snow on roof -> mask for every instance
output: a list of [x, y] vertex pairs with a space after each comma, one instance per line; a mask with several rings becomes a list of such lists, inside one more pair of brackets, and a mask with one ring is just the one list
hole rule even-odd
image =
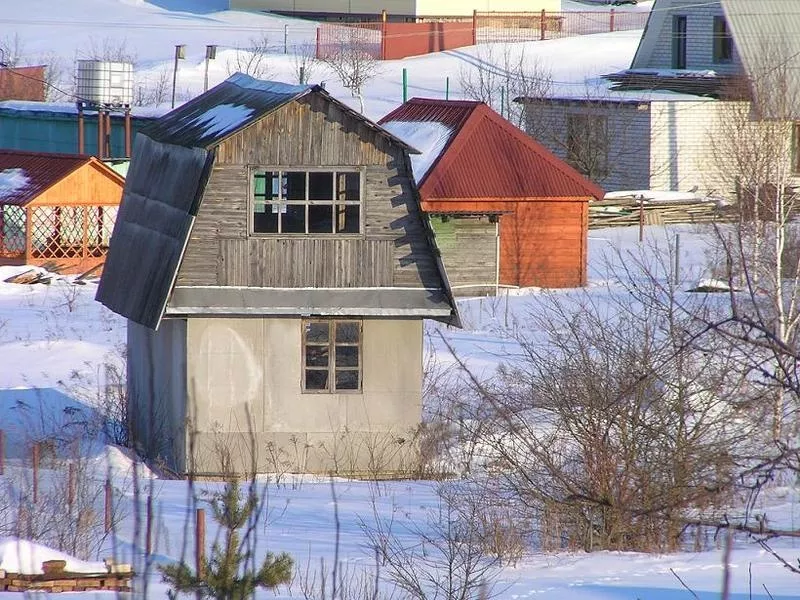
[[416, 182], [420, 183], [446, 147], [454, 133], [452, 129], [439, 122], [425, 121], [390, 121], [381, 124], [383, 128], [420, 152], [418, 155], [411, 154], [412, 169]]
[[0, 171], [0, 199], [10, 197], [24, 190], [30, 184], [30, 179], [26, 174], [24, 169], [20, 168], [10, 168]]
[[[0, 101], [0, 110], [19, 111], [42, 112], [52, 114], [77, 115], [79, 110], [74, 102], [45, 102], [13, 100]], [[170, 111], [170, 105], [164, 105], [162, 106], [136, 107], [131, 107], [131, 116], [139, 118], [156, 118]], [[112, 117], [121, 117], [123, 113], [120, 111], [111, 111]], [[88, 107], [84, 109], [87, 114], [93, 114], [94, 110]]]
[[255, 112], [254, 108], [243, 105], [238, 105], [227, 103], [217, 105], [211, 107], [203, 113], [191, 119], [187, 124], [194, 126], [196, 125], [204, 128], [202, 136], [213, 136], [222, 135], [238, 127], [244, 122]]

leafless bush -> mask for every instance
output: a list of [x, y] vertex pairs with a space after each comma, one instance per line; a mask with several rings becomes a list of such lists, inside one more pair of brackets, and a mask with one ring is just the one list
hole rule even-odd
[[482, 402], [472, 406], [473, 418], [462, 421], [465, 428], [480, 423], [484, 430], [469, 432], [477, 436], [491, 459], [484, 466], [500, 484], [493, 490], [498, 506], [518, 506], [529, 520], [539, 526], [540, 547], [576, 547], [588, 550], [674, 550], [680, 546], [683, 529], [690, 514], [719, 514], [734, 497], [734, 484], [743, 467], [742, 457], [755, 451], [764, 440], [758, 428], [761, 392], [741, 367], [736, 350], [717, 337], [703, 345], [693, 343], [704, 319], [711, 318], [716, 308], [702, 296], [676, 298], [674, 288], [646, 276], [664, 268], [625, 257], [628, 273], [621, 273], [626, 290], [609, 294], [609, 304], [597, 304], [591, 296], [553, 297], [542, 301], [528, 317], [531, 333], [518, 338], [525, 357], [505, 367], [496, 380], [487, 382], [471, 376], [472, 386]]
[[308, 84], [313, 78], [315, 72], [319, 66], [319, 62], [316, 57], [316, 50], [314, 45], [310, 44], [302, 44], [293, 47], [293, 65], [295, 77], [298, 84], [303, 85]]
[[137, 59], [137, 55], [134, 49], [130, 48], [126, 38], [120, 38], [107, 36], [99, 39], [90, 35], [87, 45], [78, 51], [78, 57], [83, 59], [119, 62], [136, 63]]
[[455, 486], [439, 485], [440, 504], [437, 508], [428, 511], [424, 523], [407, 522], [402, 524], [381, 518], [376, 510], [372, 521], [362, 521], [362, 528], [369, 542], [370, 550], [375, 553], [383, 569], [382, 577], [415, 600], [458, 600], [478, 596], [488, 598], [493, 596], [494, 582], [498, 572], [499, 559], [485, 552], [479, 524], [479, 504], [458, 502], [462, 493]]
[[343, 87], [350, 90], [352, 96], [359, 99], [362, 114], [364, 110], [362, 92], [365, 85], [380, 72], [380, 61], [374, 56], [370, 43], [363, 38], [363, 33], [354, 28], [344, 28], [341, 39], [333, 48], [328, 50], [325, 56], [321, 59], [333, 72], [339, 80]]
[[171, 88], [171, 74], [169, 68], [162, 68], [160, 71], [146, 75], [138, 75], [134, 84], [134, 93], [133, 104], [136, 106], [153, 106], [165, 103], [170, 100]]
[[459, 72], [459, 82], [465, 96], [470, 99], [484, 102], [497, 110], [518, 127], [523, 127], [524, 117], [522, 105], [512, 102], [515, 97], [546, 98], [552, 87], [552, 72], [536, 58], [526, 58], [524, 50], [514, 57], [511, 46], [505, 46], [501, 57], [492, 45], [479, 47], [472, 65], [462, 65]]
[[229, 75], [238, 72], [243, 73], [259, 79], [269, 79], [272, 75], [272, 70], [269, 61], [269, 40], [265, 33], [263, 36], [250, 38], [247, 46], [243, 48], [236, 47], [233, 58], [227, 60], [226, 67]]
[[24, 43], [18, 33], [8, 34], [0, 38], [0, 64], [10, 67], [23, 66], [25, 57]]

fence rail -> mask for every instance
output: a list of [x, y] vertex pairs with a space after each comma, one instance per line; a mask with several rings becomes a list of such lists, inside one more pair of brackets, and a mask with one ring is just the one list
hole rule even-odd
[[735, 216], [734, 212], [721, 207], [715, 202], [702, 200], [674, 202], [645, 202], [640, 205], [639, 200], [617, 199], [589, 203], [589, 229], [620, 226], [632, 226], [641, 223], [649, 225], [690, 224], [718, 222], [724, 222], [732, 220]]
[[609, 11], [525, 12], [474, 12], [472, 18], [459, 21], [447, 19], [414, 23], [395, 23], [386, 21], [343, 23], [322, 23], [317, 30], [316, 58], [326, 58], [344, 50], [356, 49], [380, 60], [390, 60], [483, 43], [537, 41], [608, 32], [641, 29], [645, 27], [648, 12], [618, 12], [613, 9]]

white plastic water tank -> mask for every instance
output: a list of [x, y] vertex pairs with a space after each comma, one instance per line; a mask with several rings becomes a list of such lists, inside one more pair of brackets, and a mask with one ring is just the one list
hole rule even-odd
[[94, 60], [77, 60], [77, 94], [80, 99], [93, 104], [114, 106], [131, 105], [133, 97], [133, 67], [131, 63]]

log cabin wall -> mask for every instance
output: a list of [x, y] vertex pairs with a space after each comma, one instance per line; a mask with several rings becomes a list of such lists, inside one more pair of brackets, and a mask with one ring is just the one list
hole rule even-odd
[[577, 199], [574, 201], [525, 201], [516, 203], [514, 214], [502, 216], [500, 220], [501, 253], [500, 264], [500, 283], [504, 284], [525, 287], [531, 286], [560, 288], [586, 285], [586, 249], [588, 225], [588, 206], [586, 201]]
[[[177, 284], [185, 286], [200, 285], [267, 287], [440, 287], [439, 275], [429, 247], [410, 175], [410, 167], [403, 149], [317, 94], [312, 94], [286, 105], [225, 140], [217, 147], [215, 164], [202, 201], [178, 275]], [[354, 235], [286, 235], [250, 234], [252, 167], [266, 168], [303, 169], [343, 167], [360, 168], [362, 194], [361, 233]]]
[[489, 216], [448, 216], [432, 215], [430, 219], [436, 234], [437, 245], [441, 253], [450, 284], [455, 295], [460, 296], [483, 295], [487, 293], [495, 293], [497, 280], [498, 236], [498, 225], [490, 220]]

